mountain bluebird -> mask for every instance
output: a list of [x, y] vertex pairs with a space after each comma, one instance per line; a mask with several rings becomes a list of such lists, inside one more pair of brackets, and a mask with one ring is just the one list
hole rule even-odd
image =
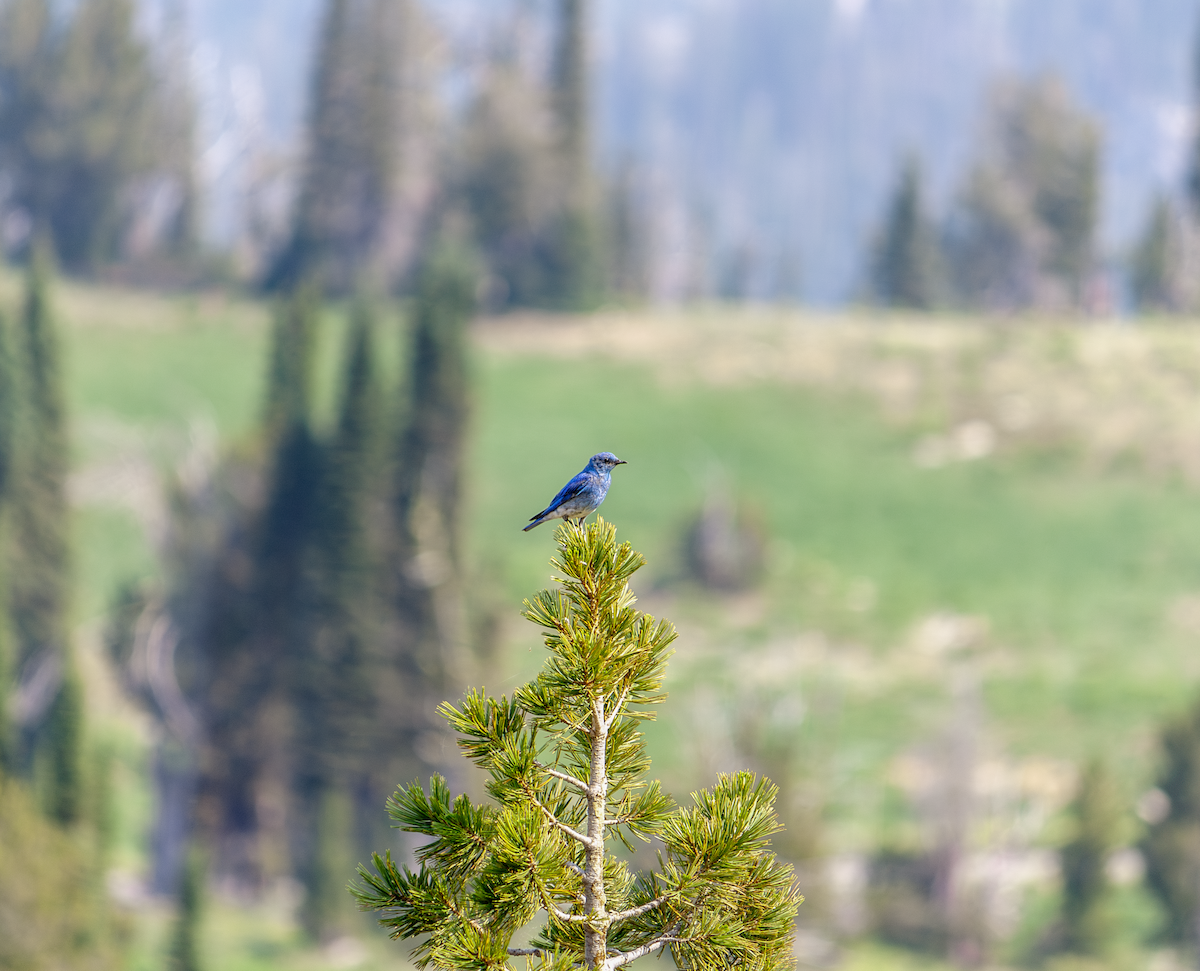
[[585, 468], [565, 485], [544, 510], [534, 515], [523, 531], [527, 531], [548, 520], [558, 518], [583, 520], [586, 516], [597, 509], [605, 499], [611, 480], [611, 471], [618, 465], [627, 463], [609, 452], [601, 452], [592, 457]]

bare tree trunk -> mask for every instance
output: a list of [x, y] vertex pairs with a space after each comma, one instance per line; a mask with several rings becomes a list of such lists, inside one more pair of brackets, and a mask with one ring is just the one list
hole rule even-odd
[[588, 839], [584, 879], [585, 913], [593, 919], [585, 926], [585, 967], [600, 967], [607, 957], [607, 934], [608, 924], [607, 903], [604, 885], [604, 844], [608, 781], [606, 771], [606, 751], [608, 728], [605, 718], [603, 695], [594, 699], [592, 707], [591, 746], [591, 759], [588, 792]]

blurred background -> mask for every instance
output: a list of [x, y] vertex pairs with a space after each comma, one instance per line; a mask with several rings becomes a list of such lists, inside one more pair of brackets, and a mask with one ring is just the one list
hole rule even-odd
[[646, 726], [655, 773], [680, 800], [726, 771], [751, 767], [778, 783], [787, 831], [775, 841], [806, 893], [795, 938], [801, 968], [1175, 969], [1200, 962], [1200, 4], [1170, 0], [0, 0], [0, 969], [406, 969], [408, 956], [355, 911], [345, 887], [373, 849], [410, 860], [414, 843], [389, 827], [383, 804], [394, 787], [441, 771], [456, 791], [483, 791], [433, 711], [472, 684], [507, 693], [539, 670], [543, 651], [519, 604], [550, 581], [551, 530], [518, 530], [596, 450], [623, 457], [603, 513], [650, 561], [635, 583], [643, 607], [681, 628], [660, 721]]

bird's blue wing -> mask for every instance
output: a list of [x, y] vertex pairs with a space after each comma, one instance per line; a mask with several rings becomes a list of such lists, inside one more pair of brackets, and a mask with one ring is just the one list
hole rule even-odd
[[536, 519], [558, 509], [562, 504], [575, 498], [589, 488], [590, 478], [585, 472], [581, 472], [569, 481], [559, 492], [544, 510], [534, 515], [531, 519]]

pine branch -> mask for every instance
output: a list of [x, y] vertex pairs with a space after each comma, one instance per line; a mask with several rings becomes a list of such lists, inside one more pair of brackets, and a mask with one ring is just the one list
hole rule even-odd
[[510, 956], [517, 957], [523, 956], [544, 957], [546, 952], [538, 948], [508, 948], [506, 953]]
[[590, 922], [590, 915], [579, 915], [569, 914], [562, 910], [554, 903], [540, 883], [535, 881], [545, 910], [553, 916], [565, 922], [583, 924]]
[[673, 936], [678, 930], [680, 925], [676, 923], [667, 933], [652, 940], [632, 950], [608, 959], [604, 961], [603, 966], [604, 971], [611, 971], [657, 951], [670, 943], [681, 943], [684, 939]]
[[620, 714], [629, 694], [630, 689], [626, 687], [621, 694], [608, 719], [604, 721], [603, 726], [605, 733], [609, 732], [616, 719]]
[[594, 841], [588, 836], [581, 833], [559, 820], [550, 809], [545, 806], [530, 789], [525, 788], [526, 794], [535, 806], [541, 810], [551, 824], [562, 832], [585, 846], [590, 847]]
[[654, 910], [666, 903], [667, 897], [660, 897], [640, 906], [629, 910], [610, 914], [609, 917], [612, 923], [616, 923], [637, 917]]
[[534, 764], [551, 776], [571, 785], [585, 794], [589, 792], [587, 784], [573, 776], [551, 768], [543, 763], [535, 760]]

